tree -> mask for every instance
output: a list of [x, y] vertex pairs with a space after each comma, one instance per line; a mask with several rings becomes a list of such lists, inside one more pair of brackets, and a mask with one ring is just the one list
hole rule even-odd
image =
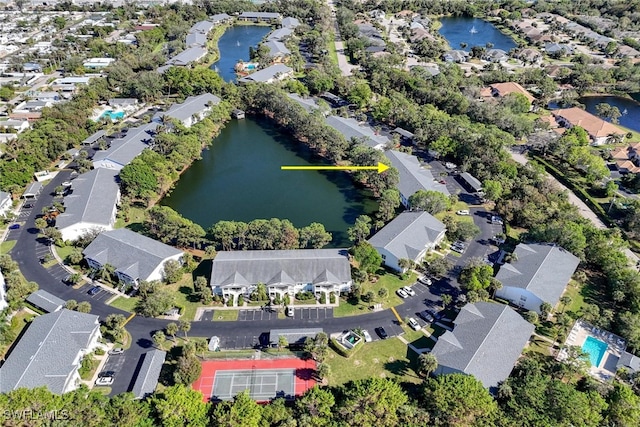
[[74, 310], [76, 309], [78, 304], [76, 300], [72, 299], [68, 300], [67, 300], [65, 304], [65, 308], [69, 310]]
[[72, 264], [77, 265], [84, 259], [84, 257], [82, 253], [78, 248], [74, 248], [69, 254], [67, 258], [67, 261]]
[[494, 180], [485, 180], [483, 183], [482, 188], [485, 194], [485, 198], [489, 200], [496, 201], [502, 196], [503, 190], [502, 184], [498, 181]]
[[356, 218], [354, 226], [348, 229], [348, 235], [350, 240], [356, 244], [360, 243], [368, 237], [371, 231], [371, 225], [372, 221], [370, 217], [365, 215], [361, 215]]
[[309, 225], [309, 226], [301, 228], [299, 232], [300, 240], [299, 248], [309, 248], [318, 249], [323, 247], [329, 243], [332, 238], [332, 234], [326, 231], [324, 225], [320, 223], [314, 222]]
[[426, 379], [429, 375], [437, 369], [438, 363], [437, 359], [433, 354], [429, 353], [422, 353], [418, 358], [418, 374]]
[[524, 316], [525, 320], [534, 325], [537, 325], [539, 321], [539, 317], [537, 312], [533, 311], [527, 311]]
[[606, 413], [607, 421], [606, 425], [625, 426], [629, 426], [640, 425], [640, 397], [633, 393], [632, 389], [627, 385], [616, 381], [608, 397], [609, 407]]
[[169, 284], [177, 283], [182, 277], [182, 267], [178, 261], [172, 259], [165, 261], [163, 266], [164, 272], [163, 276], [165, 281]]
[[[154, 317], [166, 312], [173, 307], [174, 301], [174, 295], [167, 291], [161, 289], [144, 295], [138, 305], [137, 310], [141, 315], [149, 317]], [[140, 285], [139, 287], [139, 293], [140, 291]]]
[[448, 210], [451, 206], [451, 201], [446, 195], [438, 191], [426, 190], [419, 190], [409, 197], [409, 204], [412, 210], [421, 210], [426, 211], [432, 215]]
[[259, 427], [262, 417], [263, 407], [250, 397], [248, 390], [244, 390], [235, 396], [233, 402], [228, 401], [217, 405], [214, 409], [212, 417], [216, 422], [217, 425], [232, 427]]
[[172, 339], [175, 343], [175, 336], [179, 329], [178, 325], [174, 322], [171, 322], [167, 324], [166, 329], [166, 334], [172, 337]]
[[570, 303], [571, 305], [572, 299], [569, 295], [564, 295], [560, 298], [560, 302], [563, 306], [563, 312]]
[[381, 287], [378, 292], [378, 294], [379, 298], [384, 299], [385, 299], [388, 297], [389, 293], [388, 289], [385, 287]]
[[326, 363], [319, 363], [316, 370], [316, 374], [319, 379], [319, 380], [323, 380], [329, 376], [331, 371], [330, 365]]
[[186, 339], [188, 339], [187, 333], [191, 328], [191, 323], [188, 321], [184, 320], [180, 320], [178, 326], [179, 330], [184, 333], [185, 340]]
[[183, 385], [176, 385], [165, 389], [161, 394], [154, 395], [151, 400], [151, 404], [157, 413], [160, 420], [162, 420], [162, 425], [168, 427], [203, 427], [208, 425], [208, 410], [210, 405], [203, 402], [203, 397], [201, 392], [192, 389]]
[[425, 384], [424, 401], [429, 411], [436, 420], [440, 420], [440, 424], [452, 426], [493, 425], [498, 409], [495, 401], [481, 383], [473, 376], [462, 374], [450, 374], [448, 375], [441, 375], [435, 378], [428, 379]]
[[157, 331], [156, 331], [152, 337], [153, 341], [157, 348], [161, 350], [163, 349], [163, 345], [166, 340], [166, 337], [163, 331], [159, 330]]
[[352, 248], [352, 253], [355, 259], [359, 264], [359, 269], [368, 273], [376, 273], [382, 262], [382, 257], [374, 247], [369, 243], [364, 240]]
[[178, 359], [176, 369], [174, 372], [174, 380], [176, 384], [190, 385], [198, 379], [202, 372], [202, 365], [196, 356], [192, 354], [183, 354]]
[[299, 425], [311, 427], [322, 427], [332, 425], [333, 411], [335, 404], [335, 396], [327, 389], [314, 386], [296, 400], [296, 411], [299, 417]]
[[381, 221], [386, 222], [390, 220], [394, 217], [396, 209], [400, 206], [401, 201], [400, 194], [397, 189], [389, 189], [383, 191], [379, 200], [379, 205], [378, 212], [377, 216]]
[[101, 281], [105, 281], [110, 283], [112, 282], [112, 278], [115, 272], [116, 268], [112, 265], [108, 263], [105, 263], [102, 267], [96, 274], [97, 278]]
[[403, 270], [401, 271], [405, 271], [411, 267], [413, 263], [411, 260], [404, 258], [402, 258], [398, 260], [398, 266]]
[[445, 275], [453, 266], [452, 262], [445, 258], [441, 257], [437, 257], [425, 262], [425, 267], [427, 272], [431, 275], [435, 277], [441, 277]]
[[158, 189], [158, 184], [155, 173], [151, 166], [146, 163], [141, 159], [135, 158], [132, 162], [126, 165], [119, 173], [123, 193], [142, 199], [146, 200], [152, 197]]
[[370, 378], [354, 381], [345, 387], [343, 398], [336, 409], [341, 421], [351, 426], [380, 425], [390, 426], [398, 424], [398, 409], [407, 402], [408, 398], [399, 384], [382, 378]]
[[91, 305], [89, 302], [85, 301], [80, 301], [75, 309], [75, 310], [82, 313], [90, 313], [91, 311]]
[[362, 108], [366, 106], [370, 103], [372, 99], [373, 93], [367, 82], [363, 80], [358, 80], [353, 86], [348, 93], [347, 98], [350, 102], [356, 104], [358, 108]]
[[42, 232], [43, 236], [48, 239], [49, 243], [62, 240], [62, 236], [61, 231], [54, 227], [46, 227]]
[[451, 295], [447, 294], [443, 294], [441, 297], [442, 301], [444, 307], [446, 307], [452, 303], [453, 298]]
[[553, 307], [550, 303], [546, 302], [543, 302], [540, 307], [541, 317], [544, 319], [546, 319], [553, 309]]
[[609, 120], [613, 123], [618, 123], [618, 120], [622, 115], [617, 107], [611, 105], [607, 103], [600, 103], [596, 105], [596, 114], [605, 120]]
[[41, 233], [44, 233], [44, 229], [48, 227], [47, 221], [43, 218], [37, 218], [35, 221], [35, 227], [39, 229]]
[[468, 291], [477, 291], [490, 288], [491, 280], [493, 277], [493, 270], [489, 265], [485, 264], [481, 261], [476, 261], [472, 260], [470, 264], [462, 270], [459, 280], [462, 286]]
[[278, 348], [281, 349], [288, 347], [289, 344], [287, 339], [286, 336], [282, 335], [280, 335], [278, 341]]

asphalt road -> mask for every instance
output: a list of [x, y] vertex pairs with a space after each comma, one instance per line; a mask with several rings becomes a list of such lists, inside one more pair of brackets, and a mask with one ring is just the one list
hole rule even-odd
[[[242, 311], [238, 321], [225, 322], [211, 321], [215, 314], [203, 320], [192, 322], [189, 336], [205, 337], [218, 336], [221, 340], [221, 347], [226, 349], [249, 348], [264, 343], [270, 329], [320, 327], [328, 334], [354, 328], [368, 329], [374, 340], [380, 339], [374, 332], [375, 328], [383, 326], [390, 337], [403, 332], [391, 310], [371, 312], [356, 316], [335, 318], [331, 309], [297, 309], [293, 318], [280, 319], [276, 316], [250, 310]], [[60, 171], [42, 191], [32, 208], [23, 210], [19, 217], [23, 224], [19, 230], [12, 230], [7, 240], [18, 240], [11, 253], [27, 280], [38, 283], [39, 287], [65, 300], [90, 301], [93, 313], [103, 320], [110, 314], [118, 313], [128, 317], [128, 313], [105, 304], [109, 296], [107, 291], [102, 291], [94, 296], [87, 295], [89, 284], [77, 289], [63, 283], [66, 273], [63, 268], [57, 265], [45, 270], [39, 260], [48, 250], [47, 243], [38, 239], [34, 222], [43, 207], [51, 205], [54, 199], [53, 190], [63, 182], [69, 180], [72, 170]], [[116, 371], [112, 395], [131, 390], [144, 353], [153, 348], [152, 336], [156, 331], [164, 329], [170, 321], [136, 316], [125, 326], [132, 338], [132, 345], [124, 354], [110, 358], [106, 370]], [[424, 322], [416, 314], [428, 307], [440, 304], [440, 295], [447, 293], [458, 296], [459, 286], [452, 272], [451, 275], [435, 282], [430, 288], [418, 283], [413, 285], [417, 295], [406, 299], [396, 309], [401, 319], [410, 316], [416, 318], [424, 326]], [[472, 211], [474, 221], [482, 230], [481, 238], [469, 244], [467, 250], [459, 257], [450, 256], [457, 266], [461, 266], [473, 257], [483, 257], [494, 249], [486, 240], [499, 232], [496, 227], [488, 223], [486, 212], [480, 207], [473, 207]], [[443, 176], [452, 194], [465, 191], [452, 176]], [[462, 198], [471, 196], [461, 193]], [[434, 170], [434, 177], [440, 172]]]

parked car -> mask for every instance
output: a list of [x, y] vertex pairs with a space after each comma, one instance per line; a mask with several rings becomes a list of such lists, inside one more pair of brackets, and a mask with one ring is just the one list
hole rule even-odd
[[20, 228], [20, 224], [14, 223], [16, 224], [11, 224], [8, 228], [11, 230], [15, 230]]
[[91, 288], [90, 288], [87, 293], [92, 296], [95, 295], [100, 291], [100, 287], [99, 286], [95, 286]]
[[124, 351], [124, 349], [119, 347], [120, 348], [114, 348], [107, 353], [110, 355], [119, 355], [123, 353]]
[[459, 242], [456, 242], [451, 245], [451, 250], [458, 253], [463, 253], [465, 249], [465, 245], [463, 243]]
[[423, 277], [418, 278], [418, 282], [419, 282], [425, 285], [430, 286], [432, 285], [432, 280], [429, 278], [425, 276], [421, 276]]
[[429, 313], [426, 309], [418, 314], [421, 318], [430, 323], [434, 321], [434, 318], [431, 313]]
[[103, 371], [98, 374], [98, 378], [109, 377], [114, 377], [115, 373], [114, 371]]
[[457, 215], [466, 216], [470, 215], [470, 211], [465, 209], [466, 210], [458, 210], [456, 213]]
[[64, 187], [68, 187], [72, 186], [72, 183], [70, 181], [66, 181], [61, 184]]
[[406, 293], [410, 296], [415, 296], [416, 294], [414, 290], [407, 286], [405, 286], [401, 288]]
[[286, 316], [290, 317], [294, 317], [294, 308], [292, 307], [287, 307], [286, 312]]
[[408, 298], [409, 295], [401, 288], [396, 291], [397, 295], [404, 299], [404, 298]]
[[113, 384], [114, 380], [114, 378], [112, 377], [101, 377], [97, 379], [95, 383], [98, 386], [108, 386]]
[[365, 342], [371, 342], [372, 340], [372, 338], [370, 334], [367, 330], [362, 330], [362, 334], [364, 338]]
[[491, 217], [491, 221], [489, 221], [493, 224], [503, 225], [503, 219], [500, 217], [495, 215]]
[[412, 329], [416, 330], [416, 331], [421, 329], [421, 327], [417, 320], [411, 317], [408, 320], [408, 324]]
[[29, 209], [33, 208], [33, 204], [31, 203], [27, 203], [23, 205], [24, 209]]
[[381, 339], [386, 339], [388, 336], [384, 328], [383, 327], [379, 327], [375, 329], [376, 333], [380, 336]]

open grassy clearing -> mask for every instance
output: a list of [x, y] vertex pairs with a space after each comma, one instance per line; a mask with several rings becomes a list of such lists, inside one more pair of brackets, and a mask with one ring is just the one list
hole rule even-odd
[[212, 320], [215, 321], [236, 321], [238, 318], [239, 310], [218, 310], [214, 309], [214, 315]]
[[4, 358], [4, 356], [9, 349], [11, 345], [21, 333], [28, 324], [36, 315], [35, 315], [24, 310], [20, 310], [22, 311], [17, 312], [11, 320], [9, 329], [5, 336], [6, 344], [0, 344], [0, 358]]
[[118, 297], [110, 303], [110, 305], [121, 310], [133, 313], [138, 302], [140, 298], [136, 297], [127, 298], [123, 297]]
[[16, 245], [17, 241], [15, 240], [8, 240], [10, 241], [5, 241], [1, 243], [0, 244], [0, 255], [8, 254], [13, 248]]

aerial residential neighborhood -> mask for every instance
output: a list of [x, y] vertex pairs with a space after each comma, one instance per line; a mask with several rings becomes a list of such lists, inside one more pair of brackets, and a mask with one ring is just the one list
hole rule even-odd
[[640, 426], [640, 12], [636, 3], [558, 0], [553, 2], [461, 1], [374, 2], [321, 0], [246, 1], [136, 0], [128, 1], [0, 1], [0, 408], [2, 425], [227, 425]]

